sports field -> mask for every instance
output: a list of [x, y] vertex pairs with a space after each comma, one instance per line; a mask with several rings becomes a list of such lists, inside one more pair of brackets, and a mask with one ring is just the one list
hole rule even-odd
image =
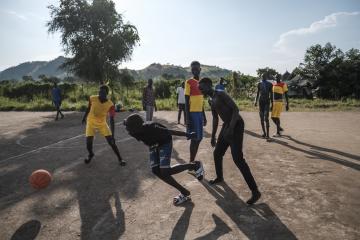
[[[116, 116], [116, 140], [121, 153], [128, 165], [124, 167], [119, 166], [115, 156], [105, 140], [97, 136], [94, 147], [96, 156], [88, 166], [82, 162], [87, 153], [85, 145], [84, 127], [81, 123], [82, 114], [68, 112], [63, 120], [54, 121], [54, 112], [0, 112], [0, 239], [61, 239], [65, 240], [80, 239], [102, 239], [106, 240], [121, 239], [296, 239], [360, 239], [360, 112], [285, 112], [282, 116], [282, 125], [285, 129], [284, 136], [268, 142], [260, 138], [260, 126], [258, 112], [241, 112], [245, 122], [244, 154], [263, 195], [258, 203], [250, 207], [244, 203], [250, 196], [249, 190], [231, 158], [230, 152], [226, 153], [224, 161], [224, 171], [225, 183], [212, 187], [206, 181], [214, 177], [214, 166], [210, 139], [212, 120], [208, 113], [208, 124], [205, 130], [205, 138], [201, 143], [197, 159], [203, 161], [206, 173], [204, 181], [200, 182], [191, 175], [184, 172], [174, 177], [191, 191], [192, 200], [179, 207], [173, 206], [172, 199], [177, 192], [152, 175], [148, 165], [148, 151], [145, 145], [128, 136], [120, 123], [130, 113], [121, 113]], [[46, 169], [52, 173], [53, 181], [45, 190], [35, 190], [29, 186], [28, 177], [35, 169]], [[187, 162], [189, 158], [189, 143], [185, 138], [175, 137], [172, 164]], [[176, 124], [176, 112], [155, 112], [155, 119], [171, 128], [184, 130], [184, 126]], [[271, 132], [276, 131], [272, 123]]]

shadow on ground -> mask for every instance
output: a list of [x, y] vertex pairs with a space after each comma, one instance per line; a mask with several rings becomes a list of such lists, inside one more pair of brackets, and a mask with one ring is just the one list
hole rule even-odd
[[[340, 155], [340, 156], [349, 158], [353, 160], [360, 161], [360, 156], [336, 150], [318, 146], [310, 144], [297, 140], [292, 137], [288, 135], [282, 135], [281, 137], [273, 138], [269, 141], [281, 145], [296, 151], [308, 154], [311, 158], [315, 158], [336, 163], [353, 169], [359, 171], [360, 171], [360, 164], [355, 163], [347, 160], [343, 158], [329, 155], [329, 153]], [[253, 137], [262, 138], [262, 136], [254, 132], [245, 129], [245, 133]], [[292, 141], [292, 142], [305, 147], [307, 147], [310, 149], [305, 149], [291, 145], [286, 141], [280, 139], [288, 140]]]

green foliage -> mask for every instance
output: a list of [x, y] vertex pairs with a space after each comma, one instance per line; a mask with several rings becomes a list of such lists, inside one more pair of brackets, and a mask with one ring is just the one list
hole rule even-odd
[[154, 85], [155, 89], [155, 97], [160, 99], [169, 98], [171, 95], [171, 83], [170, 81], [162, 80], [158, 80], [160, 81], [155, 81]]
[[314, 87], [317, 87], [317, 95], [322, 98], [337, 99], [352, 97], [359, 99], [360, 97], [360, 51], [357, 49], [351, 49], [344, 54], [341, 49], [337, 49], [336, 46], [326, 43], [323, 48], [321, 45], [317, 44], [308, 48], [305, 54], [304, 63], [300, 64], [300, 73], [304, 76], [314, 80]]
[[67, 60], [63, 66], [73, 72], [77, 75], [89, 81], [102, 83], [111, 78], [118, 72], [118, 65], [131, 57], [134, 47], [140, 40], [135, 26], [123, 22], [122, 15], [116, 12], [114, 2], [110, 0], [94, 0], [91, 2], [84, 0], [61, 0], [59, 7], [51, 5], [49, 7], [52, 20], [47, 23], [49, 33], [61, 32], [62, 40], [62, 44], [67, 54], [73, 55], [73, 58]]
[[267, 73], [270, 79], [274, 79], [275, 76], [279, 74], [276, 70], [272, 68], [267, 67], [265, 68], [261, 68], [257, 69], [257, 74], [260, 79], [264, 73]]

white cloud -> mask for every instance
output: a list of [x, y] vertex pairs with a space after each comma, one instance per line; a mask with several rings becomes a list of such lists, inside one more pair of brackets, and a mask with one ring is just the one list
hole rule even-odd
[[360, 14], [360, 12], [336, 12], [338, 13], [333, 13], [327, 16], [323, 19], [312, 23], [309, 27], [294, 29], [284, 33], [280, 35], [279, 39], [274, 45], [275, 48], [280, 50], [285, 48], [287, 42], [290, 37], [295, 36], [302, 36], [316, 33], [322, 30], [323, 29], [332, 28], [337, 26], [339, 17], [348, 16], [355, 16]]
[[11, 10], [8, 10], [5, 12], [16, 17], [24, 21], [26, 21], [29, 19], [24, 15], [23, 15]]

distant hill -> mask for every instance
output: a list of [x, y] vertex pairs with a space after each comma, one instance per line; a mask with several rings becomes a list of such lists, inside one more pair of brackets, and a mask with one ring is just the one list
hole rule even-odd
[[25, 62], [13, 67], [11, 67], [0, 72], [0, 80], [9, 80], [13, 79], [17, 80], [21, 80], [23, 76], [31, 76], [37, 80], [39, 75], [43, 74], [47, 76], [54, 76], [62, 79], [63, 78], [69, 75], [65, 70], [59, 68], [60, 65], [65, 62], [66, 58], [60, 56], [55, 59], [50, 61], [41, 61]]
[[[51, 61], [42, 61], [26, 62], [13, 67], [6, 69], [0, 73], [0, 80], [9, 80], [13, 79], [18, 80], [22, 80], [22, 77], [26, 75], [32, 76], [34, 79], [38, 79], [39, 75], [43, 74], [47, 76], [54, 76], [62, 79], [67, 76], [73, 75], [67, 72], [63, 69], [59, 69], [59, 66], [65, 62], [66, 58], [61, 56]], [[190, 67], [184, 67], [168, 64], [164, 64], [154, 63], [143, 69], [139, 70], [132, 70], [128, 69], [131, 74], [137, 79], [145, 80], [151, 78], [155, 80], [162, 77], [169, 78], [177, 78], [184, 79], [190, 77]], [[221, 68], [216, 66], [202, 65], [202, 69], [201, 76], [203, 77], [218, 78], [223, 77], [231, 73], [231, 71], [226, 69]]]

